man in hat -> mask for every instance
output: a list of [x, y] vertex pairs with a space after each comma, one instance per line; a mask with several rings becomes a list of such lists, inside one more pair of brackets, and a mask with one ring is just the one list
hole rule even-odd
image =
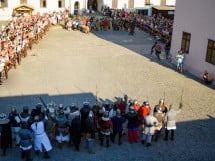
[[34, 149], [37, 155], [39, 155], [39, 152], [44, 152], [44, 158], [48, 159], [49, 158], [51, 157], [48, 154], [48, 150], [49, 152], [52, 148], [51, 143], [50, 145], [50, 141], [45, 131], [44, 124], [44, 122], [40, 120], [40, 117], [39, 116], [35, 116], [34, 118], [34, 122], [31, 126], [32, 132], [33, 130], [34, 138]]
[[2, 150], [2, 154], [0, 155], [5, 156], [6, 156], [7, 149], [10, 145], [11, 148], [12, 144], [12, 134], [10, 124], [9, 122], [11, 121], [7, 118], [7, 115], [3, 113], [1, 113], [0, 116], [0, 127], [1, 129], [0, 134], [1, 132], [0, 138], [1, 142], [0, 140]]

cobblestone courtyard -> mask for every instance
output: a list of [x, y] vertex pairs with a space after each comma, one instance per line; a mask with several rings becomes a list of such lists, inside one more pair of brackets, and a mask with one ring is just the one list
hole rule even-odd
[[[167, 62], [163, 59], [159, 63], [155, 56], [149, 54], [152, 45], [154, 41], [147, 33], [137, 30], [134, 36], [129, 36], [127, 32], [122, 31], [118, 32], [114, 31], [95, 32], [88, 35], [77, 31], [67, 31], [59, 27], [53, 27], [39, 44], [34, 45], [33, 50], [29, 52], [27, 58], [22, 59], [21, 65], [9, 72], [9, 79], [4, 81], [3, 85], [0, 86], [0, 112], [9, 112], [11, 105], [16, 105], [20, 112], [24, 104], [33, 108], [35, 104], [39, 102], [38, 96], [42, 96], [45, 102], [55, 101], [58, 104], [62, 103], [68, 105], [74, 103], [81, 107], [83, 101], [88, 101], [92, 104], [95, 103], [95, 96], [97, 91], [100, 102], [106, 99], [111, 101], [115, 101], [117, 97], [122, 97], [126, 94], [133, 99], [137, 99], [140, 104], [147, 99], [153, 108], [160, 98], [165, 96], [166, 104], [168, 107], [172, 103], [174, 108], [178, 108], [182, 94], [183, 110], [177, 118], [178, 124], [174, 142], [166, 142], [161, 139], [148, 148], [139, 143], [135, 144], [128, 144], [127, 139], [125, 135], [123, 145], [119, 146], [114, 144], [109, 148], [101, 147], [96, 143], [96, 155], [89, 155], [84, 148], [84, 138], [81, 145], [82, 152], [78, 153], [74, 151], [73, 147], [65, 147], [60, 151], [54, 144], [54, 149], [50, 152], [52, 161], [62, 160], [85, 161], [93, 161], [98, 160], [107, 161], [111, 160], [116, 161], [201, 161], [211, 161], [215, 160], [214, 146], [215, 146], [215, 90], [204, 85], [188, 74], [182, 75], [176, 72], [173, 65]], [[8, 150], [8, 157], [0, 157], [1, 161], [21, 160], [19, 148], [17, 147]], [[41, 156], [37, 158], [35, 155], [34, 160], [43, 160]]]

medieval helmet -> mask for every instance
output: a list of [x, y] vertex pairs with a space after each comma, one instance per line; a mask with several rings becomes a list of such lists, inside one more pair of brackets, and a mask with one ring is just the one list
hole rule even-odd
[[144, 101], [143, 104], [145, 106], [149, 106], [149, 102], [148, 101]]
[[129, 112], [134, 112], [134, 106], [129, 106]]
[[164, 99], [162, 97], [159, 101], [159, 105], [161, 106], [164, 105]]
[[29, 111], [29, 107], [27, 106], [23, 106], [23, 113], [28, 113]]
[[15, 106], [13, 106], [11, 110], [12, 113], [16, 113], [17, 111]]
[[39, 122], [40, 120], [40, 118], [37, 114], [34, 118], [35, 123], [36, 122]]
[[63, 104], [59, 104], [59, 108], [58, 106], [59, 110], [63, 110], [64, 108]]
[[36, 108], [37, 110], [41, 110], [42, 106], [42, 104], [41, 103], [37, 103]]
[[162, 113], [162, 107], [158, 105], [155, 107], [155, 112]]

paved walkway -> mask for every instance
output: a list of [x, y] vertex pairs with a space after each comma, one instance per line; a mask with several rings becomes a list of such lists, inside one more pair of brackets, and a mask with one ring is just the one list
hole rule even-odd
[[[178, 128], [174, 142], [166, 142], [161, 139], [150, 148], [147, 148], [139, 143], [130, 145], [124, 137], [124, 144], [120, 146], [114, 144], [109, 148], [102, 148], [96, 143], [96, 155], [91, 155], [87, 154], [82, 141], [82, 153], [75, 152], [73, 148], [64, 147], [64, 150], [58, 150], [54, 144], [54, 150], [50, 153], [52, 156], [51, 160], [77, 161], [82, 160], [87, 161], [106, 160], [120, 161], [124, 160], [129, 161], [182, 161], [210, 161], [215, 160], [214, 148], [215, 144], [214, 138], [215, 134], [215, 91], [199, 82], [188, 75], [182, 75], [175, 72], [173, 65], [164, 61], [158, 62], [155, 56], [149, 54], [151, 46], [154, 41], [148, 34], [138, 30], [134, 36], [130, 36], [125, 32], [108, 31], [91, 33], [87, 35], [77, 31], [67, 31], [58, 27], [53, 27], [41, 42], [30, 51], [28, 57], [23, 60], [16, 70], [12, 69], [9, 73], [9, 79], [4, 81], [3, 85], [0, 88], [0, 112], [8, 112], [11, 105], [16, 105], [20, 112], [24, 104], [33, 108], [35, 104], [39, 102], [39, 95], [47, 102], [54, 101], [58, 104], [62, 102], [65, 106], [74, 103], [81, 107], [83, 101], [88, 101], [92, 104], [95, 103], [95, 93], [98, 92], [99, 101], [103, 101], [106, 99], [113, 101], [118, 97], [122, 97], [126, 94], [133, 99], [137, 99], [140, 104], [147, 99], [148, 99], [152, 107], [157, 104], [159, 99], [165, 96], [166, 104], [168, 107], [172, 103], [174, 108], [178, 107], [183, 92], [183, 111], [178, 117]], [[9, 155], [4, 158], [0, 157], [1, 161], [20, 160], [19, 148], [13, 148], [8, 150]], [[42, 160], [41, 157], [35, 157], [34, 160]]]

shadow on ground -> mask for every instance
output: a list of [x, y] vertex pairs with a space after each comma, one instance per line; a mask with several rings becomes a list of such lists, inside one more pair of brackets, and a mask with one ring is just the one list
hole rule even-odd
[[[149, 61], [158, 63], [159, 64], [165, 67], [175, 71], [176, 67], [175, 59], [172, 54], [172, 56], [171, 60], [166, 60], [165, 57], [164, 53], [161, 54], [161, 61], [160, 61], [156, 58], [155, 54], [151, 55], [150, 53], [151, 51], [151, 47], [156, 40], [155, 39], [155, 38], [148, 33], [142, 30], [136, 29], [134, 36], [129, 35], [127, 31], [109, 31], [111, 30], [105, 31], [92, 31], [93, 34], [100, 38], [111, 42], [124, 47], [134, 52], [147, 58], [148, 58]], [[184, 76], [194, 80], [208, 87], [208, 88], [215, 89], [215, 85], [209, 85], [205, 84], [203, 80], [200, 78], [191, 73], [185, 69], [183, 73]], [[164, 44], [161, 40], [160, 42], [164, 47]]]
[[[123, 143], [120, 147], [117, 143], [112, 143], [111, 147], [108, 148], [100, 146], [98, 138], [96, 140], [95, 148], [96, 154], [92, 155], [88, 154], [85, 148], [85, 140], [83, 136], [81, 146], [81, 153], [74, 151], [74, 147], [68, 147], [64, 144], [63, 150], [58, 150], [57, 143], [53, 143], [53, 149], [50, 153], [52, 161], [57, 161], [62, 160], [66, 161], [71, 159], [75, 161], [83, 160], [88, 161], [94, 161], [98, 160], [108, 161], [112, 160], [117, 161], [146, 161], [150, 160], [157, 161], [203, 161], [211, 161], [215, 160], [215, 154], [214, 152], [215, 142], [214, 138], [215, 134], [215, 118], [208, 113], [207, 119], [199, 120], [193, 120], [182, 122], [178, 122], [174, 141], [163, 141], [164, 131], [162, 131], [161, 135], [157, 142], [152, 141], [152, 147], [147, 147], [140, 142], [131, 144], [129, 144], [127, 140], [127, 136], [123, 136]], [[92, 105], [96, 102], [95, 95], [91, 93], [79, 93], [75, 94], [71, 94], [51, 95], [47, 94], [27, 95], [23, 95], [7, 97], [1, 97], [0, 100], [1, 104], [0, 111], [8, 113], [11, 105], [16, 105], [18, 112], [21, 112], [23, 106], [28, 105], [30, 109], [34, 108], [37, 103], [41, 101], [39, 98], [40, 96], [46, 104], [53, 101], [57, 104], [71, 105], [71, 103], [75, 103], [78, 107], [82, 107], [82, 102], [87, 101]], [[21, 161], [20, 152], [19, 146], [14, 148], [8, 149], [8, 155], [4, 159], [4, 161], [14, 160]], [[41, 155], [38, 157], [33, 154], [34, 160], [43, 160]], [[99, 98], [98, 100], [103, 103], [107, 100], [104, 98]], [[1, 161], [3, 158], [0, 158]], [[117, 99], [118, 97], [114, 97]], [[111, 100], [109, 100], [112, 104]]]

